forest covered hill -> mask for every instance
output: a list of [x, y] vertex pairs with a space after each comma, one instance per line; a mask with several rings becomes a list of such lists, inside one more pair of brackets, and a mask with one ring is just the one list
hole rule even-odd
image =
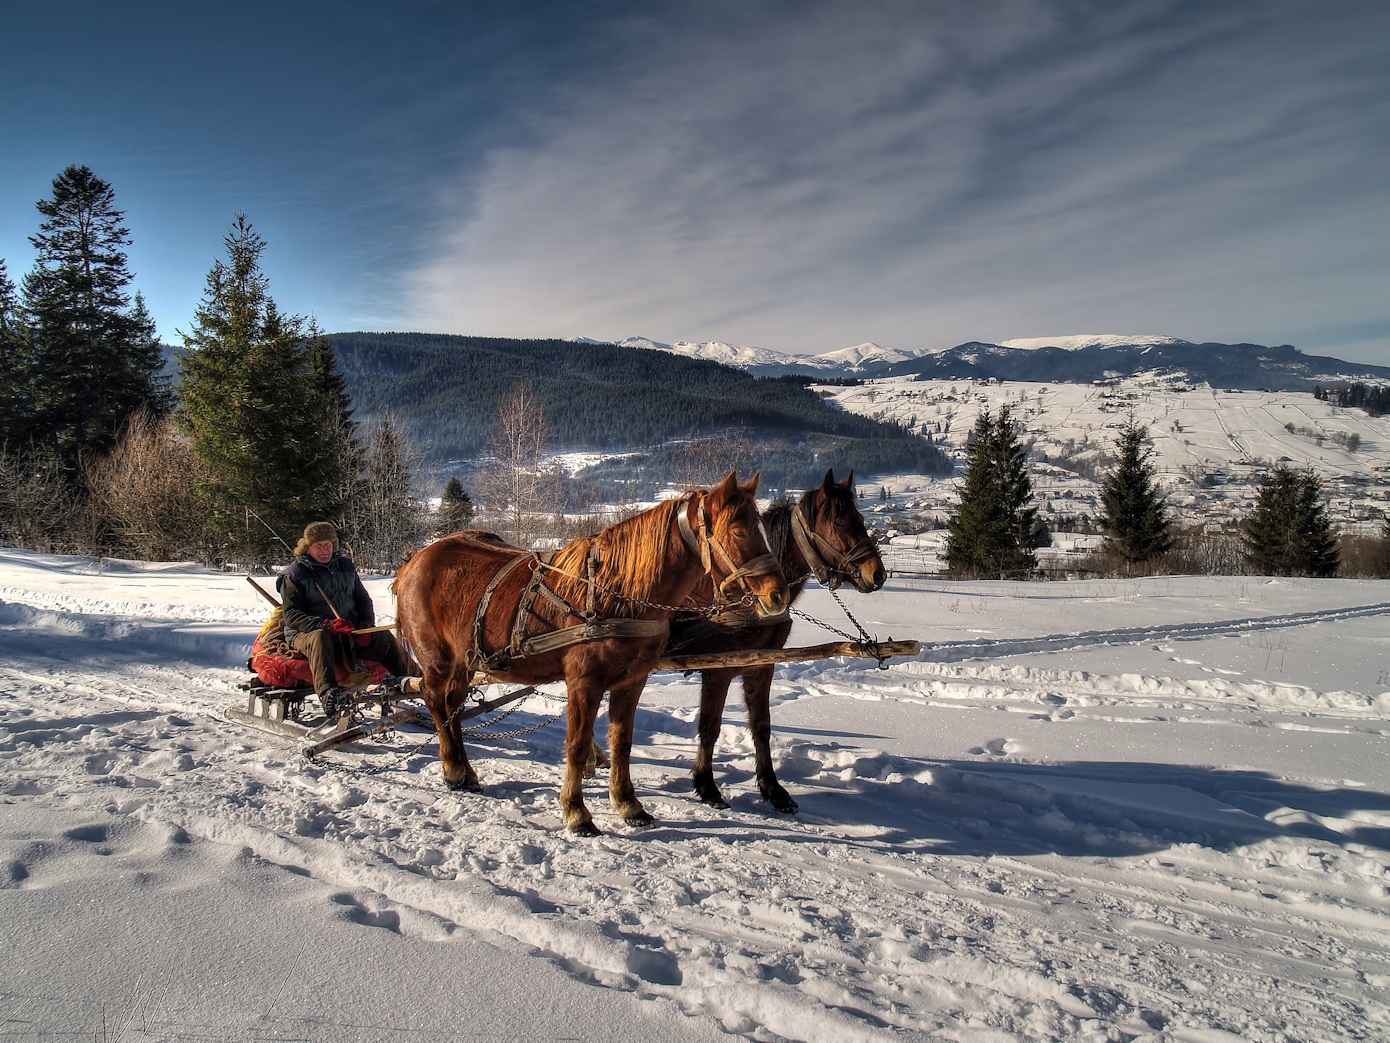
[[807, 388], [805, 378], [762, 379], [713, 362], [620, 345], [560, 340], [526, 340], [433, 334], [357, 332], [330, 335], [360, 421], [370, 422], [390, 410], [433, 463], [477, 457], [486, 450], [499, 402], [521, 378], [528, 379], [546, 406], [558, 446], [575, 449], [615, 450], [653, 448], [671, 440], [737, 429], [766, 451], [768, 462], [793, 486], [812, 479], [814, 467], [834, 466], [877, 472], [906, 469], [925, 474], [950, 473], [952, 461], [928, 441], [898, 425], [844, 412]]

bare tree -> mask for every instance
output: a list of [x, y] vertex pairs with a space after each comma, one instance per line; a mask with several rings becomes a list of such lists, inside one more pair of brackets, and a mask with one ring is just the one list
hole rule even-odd
[[392, 569], [426, 538], [429, 526], [425, 504], [417, 494], [415, 478], [424, 456], [404, 436], [394, 415], [388, 412], [371, 433], [360, 459], [360, 473], [347, 506], [344, 527], [356, 561], [359, 566]]
[[0, 543], [9, 546], [55, 552], [70, 552], [78, 549], [80, 497], [55, 451], [30, 445], [27, 449], [16, 449], [11, 444], [0, 443]]
[[552, 431], [543, 403], [528, 380], [519, 379], [499, 407], [490, 447], [491, 453], [480, 478], [479, 490], [489, 507], [504, 517], [503, 533], [517, 546], [529, 546], [534, 539], [552, 527], [553, 517], [562, 507], [564, 473], [553, 465], [546, 467], [544, 458], [552, 440]]
[[187, 441], [179, 436], [171, 420], [157, 420], [143, 410], [128, 420], [113, 451], [88, 466], [85, 473], [94, 551], [106, 544], [113, 550], [146, 560], [195, 559], [208, 562], [218, 559], [219, 539], [210, 523], [213, 506], [208, 490], [213, 477], [207, 465], [194, 455]]
[[716, 484], [731, 471], [750, 473], [753, 469], [755, 450], [745, 427], [738, 427], [722, 431], [712, 436], [698, 437], [693, 434], [684, 445], [669, 454], [671, 479], [673, 484], [681, 488], [707, 487]]

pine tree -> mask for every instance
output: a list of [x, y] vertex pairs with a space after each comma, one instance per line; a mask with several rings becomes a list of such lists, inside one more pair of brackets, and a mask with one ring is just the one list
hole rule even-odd
[[8, 275], [5, 262], [0, 258], [0, 445], [23, 442], [29, 434], [30, 398], [27, 387], [29, 374], [28, 341], [27, 331], [23, 324], [15, 285]]
[[1025, 574], [1037, 568], [1034, 550], [1046, 533], [1037, 516], [1037, 509], [1030, 505], [1032, 490], [1027, 471], [1026, 452], [1020, 442], [1020, 432], [1006, 405], [994, 419], [987, 408], [980, 413], [967, 448], [967, 465], [960, 489], [960, 507], [949, 523], [945, 557], [950, 572], [955, 575], [988, 577]]
[[279, 312], [259, 261], [266, 244], [241, 213], [224, 241], [228, 259], [216, 261], [207, 278], [207, 290], [178, 356], [181, 373], [178, 419], [196, 454], [213, 470], [219, 524], [238, 553], [258, 562], [283, 553], [310, 520], [336, 517], [348, 484], [350, 413], [341, 380], [304, 318]]
[[56, 447], [70, 466], [84, 452], [104, 451], [112, 447], [126, 420], [140, 409], [158, 413], [166, 401], [161, 379], [162, 360], [153, 324], [140, 301], [134, 308], [126, 289], [132, 280], [124, 249], [131, 242], [111, 186], [86, 167], [69, 166], [53, 182], [53, 197], [35, 204], [45, 219], [30, 241], [39, 253], [34, 267], [24, 280], [23, 305], [32, 343], [30, 386], [33, 398], [32, 438]]
[[1243, 539], [1248, 563], [1255, 573], [1263, 575], [1328, 577], [1336, 574], [1340, 565], [1339, 554], [1321, 493], [1321, 481], [1312, 469], [1295, 470], [1284, 465], [1277, 465], [1263, 476], [1255, 509], [1246, 523]]
[[1125, 561], [1127, 571], [1135, 564], [1151, 561], [1168, 551], [1173, 543], [1167, 506], [1155, 484], [1156, 469], [1151, 461], [1152, 449], [1143, 445], [1148, 430], [1131, 415], [1117, 445], [1118, 460], [1114, 469], [1104, 480], [1101, 491], [1102, 511], [1101, 524], [1106, 533], [1109, 548]]
[[466, 529], [474, 516], [474, 506], [470, 497], [457, 477], [451, 476], [445, 486], [441, 497], [436, 519], [436, 532], [441, 536]]

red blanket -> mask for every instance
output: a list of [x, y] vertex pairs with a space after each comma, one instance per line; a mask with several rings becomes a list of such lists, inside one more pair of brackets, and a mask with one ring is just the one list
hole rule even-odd
[[[253, 643], [250, 667], [265, 684], [275, 687], [294, 687], [301, 682], [312, 686], [312, 673], [307, 658], [287, 644], [284, 639], [282, 610], [277, 606]], [[376, 661], [358, 659], [353, 662], [350, 669], [340, 663], [335, 665], [336, 680], [340, 686], [379, 684], [387, 674], [386, 668]]]

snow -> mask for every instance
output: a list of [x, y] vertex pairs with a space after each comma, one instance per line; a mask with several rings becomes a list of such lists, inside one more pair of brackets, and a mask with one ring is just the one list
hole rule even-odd
[[[654, 674], [640, 709], [632, 770], [655, 828], [630, 832], [608, 811], [599, 779], [588, 785], [603, 837], [578, 841], [561, 830], [557, 796], [563, 725], [470, 746], [488, 792], [481, 796], [445, 792], [425, 732], [334, 753], [335, 765], [387, 767], [372, 777], [305, 764], [292, 742], [243, 730], [222, 716], [265, 608], [243, 578], [190, 565], [148, 565], [0, 551], [0, 909], [5, 921], [5, 1038], [382, 1040], [454, 1038], [904, 1040], [1252, 1041], [1382, 1039], [1390, 1036], [1390, 668], [1386, 661], [1390, 582], [1187, 577], [1047, 583], [963, 583], [896, 577], [877, 595], [839, 594], [851, 613], [879, 636], [923, 640], [923, 654], [880, 671], [872, 662], [833, 660], [779, 667], [773, 691], [774, 760], [802, 811], [783, 817], [758, 800], [744, 711], [730, 707], [716, 751], [716, 776], [733, 808], [712, 810], [689, 795], [698, 684], [678, 675]], [[540, 723], [562, 706], [553, 685], [500, 727]], [[800, 604], [810, 616], [854, 629], [827, 592], [814, 585]], [[391, 618], [389, 579], [369, 578], [380, 616]], [[813, 644], [834, 636], [798, 620], [792, 643]]]
[[868, 342], [815, 355], [799, 355], [758, 347], [734, 345], [721, 342], [681, 342], [670, 344], [639, 337], [630, 337], [619, 343], [623, 346], [665, 351], [688, 357], [715, 361], [728, 366], [745, 369], [762, 366], [781, 366], [819, 369], [847, 374], [855, 373], [871, 365], [906, 361], [919, 356], [925, 352], [899, 351]]
[[1084, 334], [1053, 337], [1026, 338], [1000, 341], [999, 346], [1014, 349], [1034, 350], [1049, 347], [1072, 351], [1077, 351], [1092, 347], [1110, 348], [1117, 347], [1182, 344], [1187, 342], [1179, 338], [1157, 335]]

